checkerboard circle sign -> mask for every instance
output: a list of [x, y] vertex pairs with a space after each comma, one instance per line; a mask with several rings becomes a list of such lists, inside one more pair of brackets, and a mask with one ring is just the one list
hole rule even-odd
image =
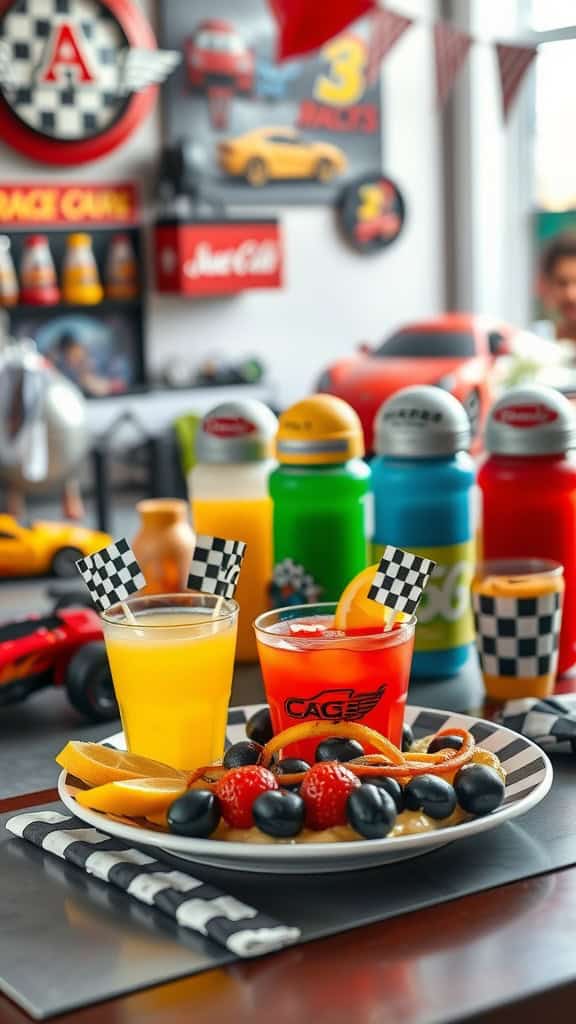
[[556, 673], [562, 610], [562, 595], [558, 593], [543, 594], [537, 597], [494, 597], [473, 592], [472, 598], [478, 651], [482, 670], [485, 675], [496, 677], [532, 678]]
[[125, 88], [127, 56], [132, 53], [157, 53], [155, 37], [147, 20], [133, 0], [0, 0], [0, 138], [34, 159], [53, 164], [75, 164], [98, 158], [121, 144], [149, 112], [154, 102], [156, 91], [154, 86], [132, 91]]

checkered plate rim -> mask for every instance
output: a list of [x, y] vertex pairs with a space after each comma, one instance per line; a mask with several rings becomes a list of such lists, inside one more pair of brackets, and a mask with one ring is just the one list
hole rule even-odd
[[[291, 873], [287, 859], [299, 865], [292, 870], [329, 871], [332, 857], [343, 865], [337, 870], [353, 870], [365, 867], [368, 854], [372, 863], [381, 853], [383, 866], [392, 860], [415, 856], [432, 849], [494, 828], [503, 822], [525, 813], [542, 800], [550, 789], [553, 778], [552, 764], [546, 754], [530, 740], [500, 725], [470, 716], [439, 710], [408, 706], [405, 721], [411, 725], [417, 738], [442, 728], [467, 728], [473, 733], [478, 743], [499, 754], [508, 772], [506, 799], [502, 806], [492, 814], [434, 832], [374, 840], [343, 843], [313, 843], [290, 846], [286, 844], [268, 845], [226, 842], [171, 836], [113, 821], [102, 814], [80, 807], [74, 799], [72, 788], [68, 786], [65, 772], [61, 773], [58, 784], [60, 798], [75, 815], [100, 830], [133, 843], [158, 847], [171, 854], [229, 869]], [[245, 736], [244, 727], [246, 720], [263, 704], [230, 708], [227, 739], [232, 743]], [[118, 733], [102, 741], [123, 750], [123, 733]]]

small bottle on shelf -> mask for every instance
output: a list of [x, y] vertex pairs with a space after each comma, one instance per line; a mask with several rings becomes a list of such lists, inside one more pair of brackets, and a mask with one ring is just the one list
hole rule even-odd
[[25, 243], [20, 270], [21, 301], [28, 304], [39, 305], [56, 305], [60, 300], [60, 291], [57, 284], [56, 273], [47, 235], [38, 234], [28, 236]]
[[11, 253], [11, 241], [8, 235], [0, 235], [0, 306], [6, 307], [15, 305], [18, 301], [19, 293], [18, 283]]
[[105, 292], [108, 299], [124, 301], [136, 298], [138, 294], [138, 276], [136, 258], [130, 236], [124, 233], [114, 235], [109, 245], [107, 259]]
[[86, 233], [74, 233], [68, 237], [62, 277], [63, 300], [70, 304], [87, 305], [97, 305], [103, 300], [103, 289], [99, 279], [98, 269], [92, 248], [92, 240], [90, 235]]

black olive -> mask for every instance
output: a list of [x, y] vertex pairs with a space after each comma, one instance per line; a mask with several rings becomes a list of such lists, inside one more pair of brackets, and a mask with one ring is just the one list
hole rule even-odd
[[331, 761], [346, 762], [363, 756], [365, 752], [360, 743], [355, 740], [336, 737], [323, 740], [317, 745], [315, 756], [316, 762], [327, 762]]
[[273, 736], [273, 732], [269, 707], [264, 707], [252, 715], [246, 724], [246, 734], [248, 738], [258, 743], [263, 745], [270, 741]]
[[223, 764], [225, 768], [229, 769], [241, 767], [247, 765], [257, 764], [263, 749], [261, 745], [251, 740], [246, 740], [235, 743], [226, 750], [223, 760]]
[[[274, 774], [293, 774], [306, 772], [310, 769], [310, 765], [305, 760], [294, 758], [286, 758], [277, 762], [274, 769]], [[297, 783], [285, 786], [286, 790], [298, 792], [300, 788], [300, 784]]]
[[413, 777], [404, 789], [405, 805], [406, 809], [415, 811], [419, 810], [437, 820], [445, 818], [452, 814], [456, 806], [456, 795], [453, 786], [443, 779], [431, 773]]
[[301, 831], [304, 822], [305, 808], [304, 801], [299, 795], [289, 792], [282, 792], [277, 790], [263, 793], [253, 802], [252, 811], [255, 824], [262, 832], [277, 838], [286, 838], [295, 836]]
[[490, 813], [501, 805], [505, 795], [505, 784], [495, 770], [486, 765], [471, 763], [463, 766], [457, 774], [454, 780], [454, 787], [458, 802], [465, 811], [476, 816], [482, 816]]
[[412, 730], [410, 726], [404, 723], [402, 734], [402, 751], [409, 751], [414, 743], [414, 735]]
[[176, 834], [190, 837], [207, 838], [213, 833], [220, 820], [220, 805], [217, 796], [208, 790], [191, 789], [172, 803], [168, 811], [167, 817], [170, 830]]
[[396, 822], [397, 810], [395, 801], [385, 790], [373, 785], [365, 784], [355, 789], [349, 794], [346, 806], [347, 819], [352, 828], [366, 839], [374, 839], [386, 837]]
[[434, 737], [430, 742], [427, 749], [427, 753], [436, 753], [441, 750], [448, 748], [458, 750], [461, 748], [463, 742], [461, 737], [447, 734], [440, 737]]
[[404, 796], [402, 788], [395, 778], [384, 776], [364, 776], [361, 781], [364, 785], [369, 784], [373, 785], [388, 793], [393, 798], [399, 814], [404, 808]]

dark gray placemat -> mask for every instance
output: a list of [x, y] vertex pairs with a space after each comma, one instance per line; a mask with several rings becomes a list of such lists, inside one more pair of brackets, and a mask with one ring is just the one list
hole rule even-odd
[[[229, 963], [232, 959], [220, 948], [175, 928], [157, 913], [135, 905], [125, 896], [2, 831], [0, 835], [0, 904], [5, 910], [5, 926], [0, 929], [0, 988], [36, 1017], [46, 1017], [110, 997]], [[192, 871], [198, 877], [302, 930], [304, 942], [406, 913], [576, 863], [576, 761], [569, 755], [555, 758], [555, 783], [548, 798], [517, 822], [506, 823], [492, 832], [468, 839], [407, 862], [343, 875], [291, 876], [288, 883], [276, 876], [231, 872], [193, 866]], [[171, 857], [181, 870], [192, 870], [188, 864]]]

